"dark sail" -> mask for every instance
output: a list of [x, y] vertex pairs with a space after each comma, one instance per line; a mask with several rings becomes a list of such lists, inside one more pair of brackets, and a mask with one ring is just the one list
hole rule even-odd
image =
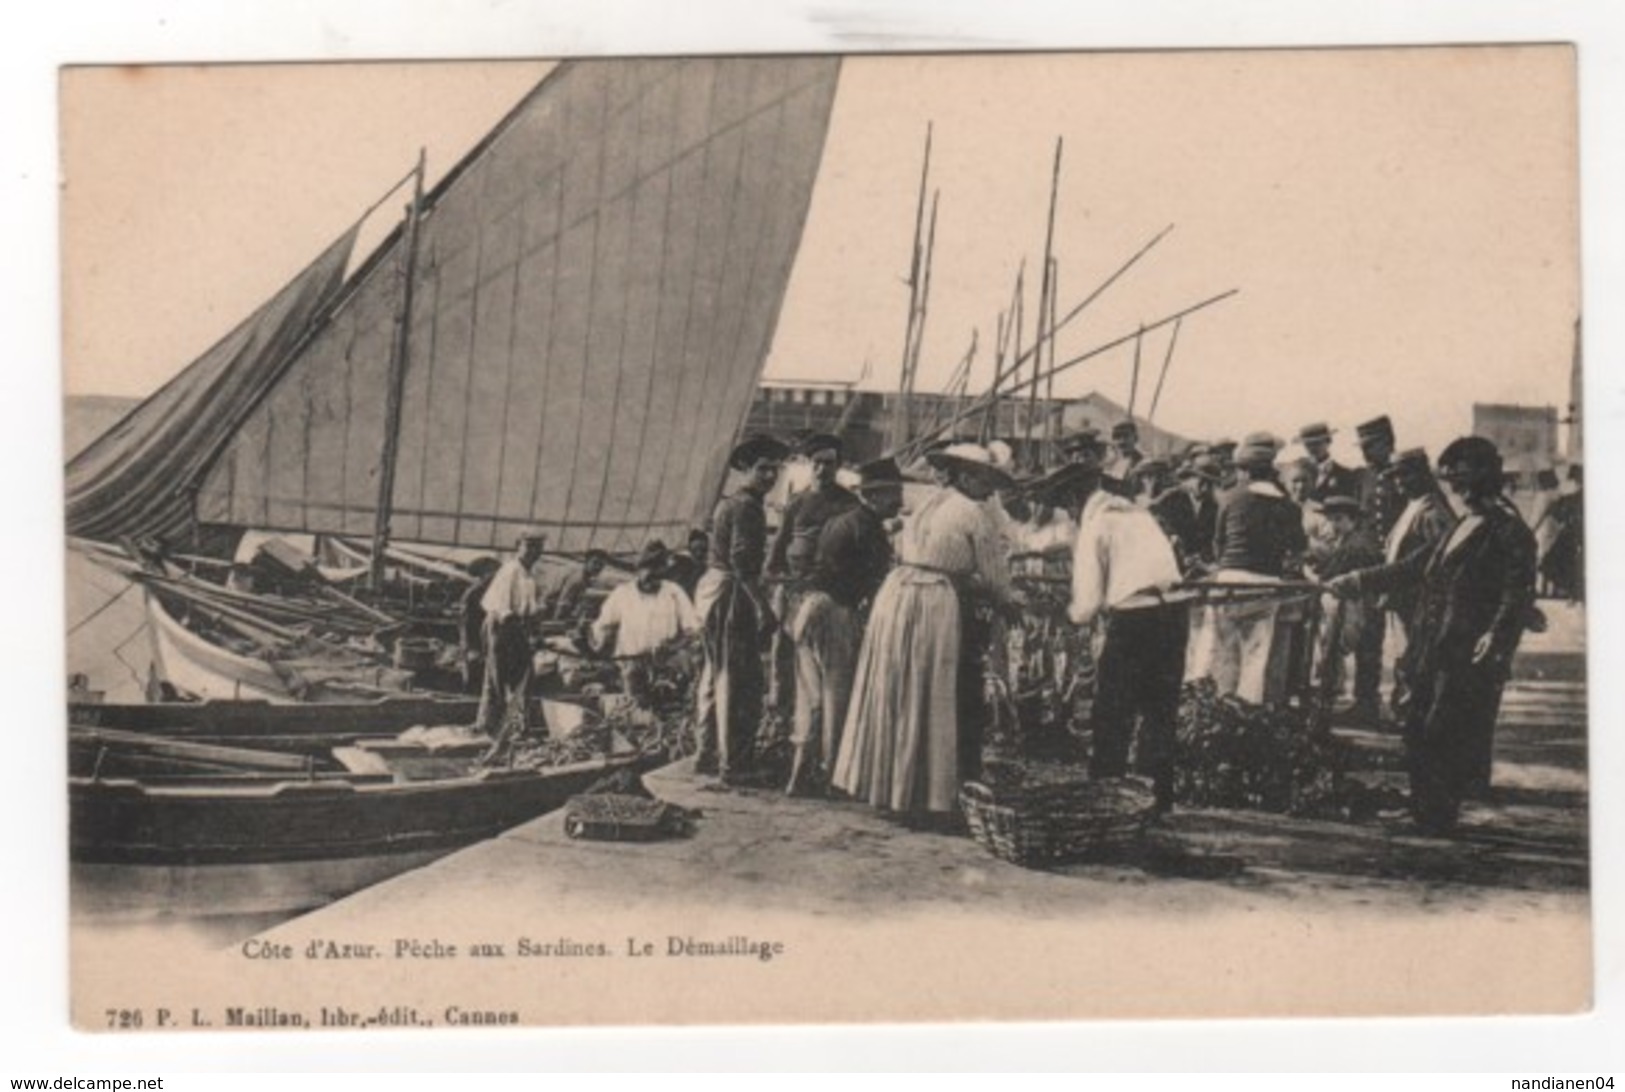
[[175, 542], [189, 536], [194, 518], [192, 489], [289, 363], [291, 351], [338, 295], [357, 233], [352, 228], [244, 322], [70, 461], [66, 469], [66, 521], [69, 535], [110, 542], [124, 535], [161, 537]]

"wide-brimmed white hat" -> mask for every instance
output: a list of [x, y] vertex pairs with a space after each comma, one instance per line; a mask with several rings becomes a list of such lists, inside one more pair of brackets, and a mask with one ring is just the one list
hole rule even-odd
[[996, 489], [1006, 489], [1015, 483], [1010, 475], [998, 466], [994, 454], [987, 448], [973, 443], [956, 443], [926, 454], [926, 460], [934, 467], [955, 469], [963, 473], [978, 475], [991, 482]]

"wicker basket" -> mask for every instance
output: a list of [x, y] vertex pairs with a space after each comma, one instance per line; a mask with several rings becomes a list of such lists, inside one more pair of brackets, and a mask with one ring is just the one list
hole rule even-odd
[[1149, 785], [1136, 778], [1032, 784], [995, 790], [975, 781], [964, 785], [959, 798], [971, 836], [992, 854], [1020, 866], [1035, 867], [1062, 861], [1080, 861], [1118, 855], [1138, 845], [1155, 811], [1155, 797]]

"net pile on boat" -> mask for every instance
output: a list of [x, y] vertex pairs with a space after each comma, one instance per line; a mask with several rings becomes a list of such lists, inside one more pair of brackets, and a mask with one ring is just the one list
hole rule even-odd
[[581, 726], [566, 736], [522, 740], [514, 749], [512, 765], [529, 768], [562, 765], [615, 753], [635, 752], [674, 761], [694, 751], [692, 724], [698, 679], [703, 659], [700, 638], [696, 635], [676, 640], [637, 662], [638, 700], [631, 700], [623, 693], [603, 695], [604, 716]]
[[1221, 695], [1212, 679], [1205, 677], [1186, 683], [1182, 689], [1178, 720], [1175, 783], [1175, 799], [1186, 806], [1251, 809], [1303, 817], [1344, 818], [1352, 808], [1359, 787], [1345, 780], [1350, 758], [1348, 747], [1323, 727], [1309, 702], [1255, 705], [1232, 695]]

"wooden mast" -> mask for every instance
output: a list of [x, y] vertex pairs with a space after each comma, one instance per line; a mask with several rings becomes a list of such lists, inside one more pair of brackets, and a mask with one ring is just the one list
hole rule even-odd
[[928, 122], [916, 209], [916, 217], [908, 285], [910, 291], [904, 340], [900, 364], [896, 406], [891, 425], [891, 447], [896, 450], [908, 441], [910, 428], [908, 421], [910, 415], [909, 394], [911, 383], [910, 367], [920, 318], [920, 296], [923, 266], [926, 260], [923, 250], [926, 226], [925, 222], [933, 125]]
[[[1148, 333], [1173, 324], [1182, 318], [1206, 309], [1237, 295], [1240, 290], [1233, 288], [1190, 305], [1149, 324], [1143, 325], [1136, 331], [1113, 339], [1050, 367], [1038, 377], [1012, 381], [1002, 394], [1019, 395], [1034, 383], [1039, 383], [1126, 344]], [[957, 425], [965, 417], [984, 412], [1001, 397], [1000, 393], [987, 393], [961, 413], [942, 425], [916, 438], [915, 446], [929, 442], [942, 432]]]
[[[1045, 347], [1052, 338], [1053, 310], [1051, 304], [1054, 268], [1053, 247], [1063, 144], [1062, 138], [1057, 136], [1052, 171], [1052, 181], [1045, 236], [1037, 317], [1033, 374], [1036, 379], [1042, 369]], [[1033, 459], [1034, 415], [1040, 398], [1040, 384], [1034, 383], [1029, 393], [1028, 405], [1027, 438], [1028, 459]], [[1047, 420], [1049, 407], [1046, 401], [1045, 412], [1044, 440], [1049, 438], [1050, 427]], [[1044, 460], [1041, 453], [1034, 462], [1041, 466]]]
[[426, 156], [426, 149], [421, 148], [415, 173], [413, 198], [408, 210], [402, 266], [403, 284], [392, 345], [385, 411], [384, 444], [380, 464], [379, 486], [372, 543], [370, 579], [371, 589], [376, 592], [382, 589], [390, 527], [400, 431], [405, 372], [409, 361], [409, 339], [416, 265], [418, 232], [423, 197]]
[[1146, 418], [1148, 425], [1153, 423], [1165, 380], [1173, 357], [1178, 338], [1182, 320], [1174, 323], [1170, 340]]

